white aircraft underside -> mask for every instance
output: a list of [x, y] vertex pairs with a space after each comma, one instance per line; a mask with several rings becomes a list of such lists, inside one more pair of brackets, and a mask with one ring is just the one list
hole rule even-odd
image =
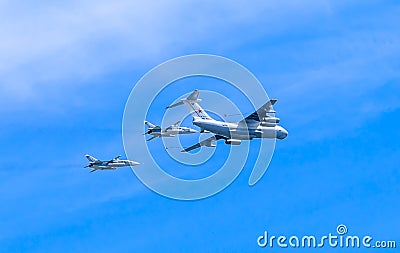
[[241, 126], [239, 128], [239, 123], [229, 123], [213, 120], [196, 120], [192, 123], [204, 130], [229, 138], [243, 140], [250, 140], [254, 138], [274, 138], [283, 139], [287, 136], [287, 132], [284, 128], [280, 126], [276, 126], [266, 127], [259, 125], [254, 128], [248, 128]]

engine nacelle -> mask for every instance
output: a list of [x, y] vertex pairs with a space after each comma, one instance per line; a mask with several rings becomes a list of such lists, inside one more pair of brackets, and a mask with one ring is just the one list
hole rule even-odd
[[241, 140], [233, 139], [229, 139], [225, 141], [226, 144], [233, 145], [240, 145], [241, 144]]
[[277, 123], [263, 122], [261, 122], [261, 126], [269, 127], [273, 127], [277, 125]]
[[272, 123], [276, 123], [276, 124], [280, 122], [280, 119], [276, 117], [264, 117], [263, 120], [263, 122]]
[[261, 126], [272, 127], [276, 126], [280, 121], [280, 119], [276, 117], [264, 117], [261, 123]]

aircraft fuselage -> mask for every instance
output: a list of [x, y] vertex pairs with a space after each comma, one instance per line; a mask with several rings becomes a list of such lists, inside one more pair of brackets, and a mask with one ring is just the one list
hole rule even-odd
[[155, 136], [169, 137], [172, 137], [179, 134], [190, 134], [195, 133], [197, 132], [193, 129], [192, 129], [185, 127], [177, 127], [179, 128], [161, 129], [152, 129], [151, 132], [148, 133]]
[[193, 124], [199, 127], [203, 130], [206, 130], [215, 134], [221, 135], [231, 139], [244, 140], [250, 140], [254, 138], [274, 138], [283, 139], [287, 137], [288, 133], [283, 127], [277, 125], [271, 126], [263, 126], [259, 123], [254, 125], [248, 125], [236, 123], [225, 122], [214, 120], [204, 119], [198, 119], [194, 121], [193, 120]]
[[107, 170], [105, 169], [115, 170], [116, 168], [130, 166], [134, 166], [140, 164], [137, 162], [126, 160], [119, 160], [116, 162], [105, 162], [105, 161], [97, 163], [92, 163], [92, 165], [90, 167], [101, 170]]

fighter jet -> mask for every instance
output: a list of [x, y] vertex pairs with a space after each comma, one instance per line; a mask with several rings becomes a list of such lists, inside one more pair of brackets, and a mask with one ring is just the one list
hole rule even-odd
[[193, 129], [186, 127], [182, 127], [178, 125], [182, 122], [180, 121], [179, 121], [168, 127], [164, 129], [151, 123], [147, 121], [145, 121], [145, 123], [148, 127], [148, 131], [144, 134], [149, 134], [153, 136], [146, 141], [150, 141], [157, 137], [173, 137], [177, 135], [178, 134], [190, 134], [198, 132], [194, 129]]
[[186, 106], [193, 117], [193, 124], [200, 127], [202, 133], [205, 132], [213, 133], [213, 136], [189, 147], [182, 150], [182, 152], [188, 152], [203, 146], [212, 147], [216, 147], [215, 141], [223, 139], [226, 144], [235, 145], [240, 145], [242, 140], [251, 140], [255, 138], [276, 138], [282, 140], [288, 136], [288, 131], [279, 125], [280, 119], [274, 116], [275, 111], [274, 111], [272, 106], [276, 103], [277, 99], [271, 99], [256, 111], [240, 121], [234, 123], [219, 121], [212, 118], [205, 111], [197, 102], [202, 101], [198, 98], [199, 90], [195, 90], [189, 97], [183, 99], [179, 102], [169, 106], [166, 108], [172, 108], [176, 106], [184, 104]]
[[85, 157], [89, 160], [89, 164], [83, 168], [94, 168], [89, 172], [93, 172], [97, 170], [114, 170], [120, 167], [131, 166], [135, 166], [140, 164], [141, 163], [129, 160], [120, 160], [121, 155], [118, 156], [108, 161], [102, 161], [91, 156], [85, 153]]

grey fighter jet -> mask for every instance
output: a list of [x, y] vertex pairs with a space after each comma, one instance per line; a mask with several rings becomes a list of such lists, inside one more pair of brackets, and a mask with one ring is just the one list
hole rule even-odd
[[148, 131], [144, 134], [149, 134], [153, 136], [146, 141], [150, 141], [158, 137], [173, 137], [177, 135], [178, 134], [190, 134], [198, 132], [194, 129], [193, 129], [186, 127], [178, 126], [182, 122], [180, 121], [179, 121], [168, 127], [163, 129], [162, 128], [151, 123], [147, 121], [145, 121], [145, 123], [148, 127]]
[[102, 161], [91, 156], [87, 154], [84, 156], [89, 160], [89, 164], [83, 168], [91, 168], [93, 169], [89, 172], [93, 172], [97, 170], [114, 170], [120, 167], [133, 166], [139, 165], [141, 163], [129, 160], [122, 160], [118, 159], [121, 157], [120, 155], [108, 161]]
[[166, 108], [172, 108], [181, 105], [185, 105], [193, 117], [193, 124], [201, 128], [201, 132], [206, 132], [213, 133], [213, 136], [181, 151], [184, 152], [188, 152], [203, 146], [212, 147], [216, 147], [215, 141], [223, 139], [226, 144], [235, 145], [240, 145], [242, 140], [251, 140], [254, 138], [274, 138], [282, 140], [288, 136], [288, 131], [279, 125], [280, 119], [274, 116], [275, 111], [274, 111], [272, 106], [276, 103], [277, 99], [271, 99], [256, 111], [240, 121], [234, 123], [219, 121], [212, 118], [205, 111], [198, 103], [201, 100], [198, 98], [199, 90], [195, 90], [189, 97], [183, 99], [179, 102], [169, 106]]

